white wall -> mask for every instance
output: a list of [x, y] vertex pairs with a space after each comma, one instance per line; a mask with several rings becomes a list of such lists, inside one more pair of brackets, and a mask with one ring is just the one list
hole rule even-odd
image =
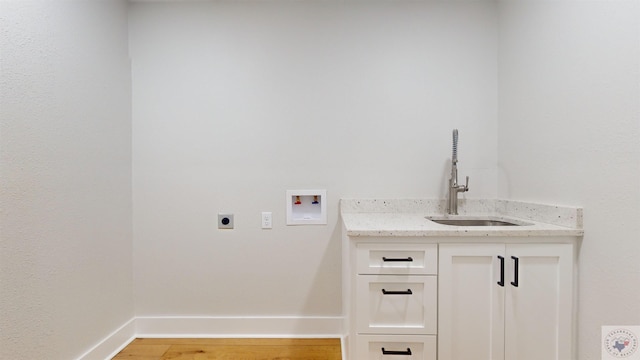
[[639, 186], [640, 170], [640, 3], [633, 1], [507, 1], [500, 4], [499, 107], [499, 170], [498, 195], [505, 198], [584, 206], [585, 211], [585, 234], [580, 253], [579, 310], [579, 356], [581, 360], [600, 359], [601, 350], [600, 325], [640, 325], [640, 190]]
[[127, 3], [120, 1], [1, 1], [0, 6], [0, 210], [0, 359], [75, 359], [133, 317], [132, 262], [130, 67], [127, 50]]
[[[469, 198], [496, 197], [497, 127], [496, 11], [489, 2], [277, 2], [135, 3], [130, 11], [130, 40], [133, 80], [134, 259], [136, 314], [140, 316], [184, 315], [237, 316], [334, 316], [340, 314], [340, 229], [337, 204], [340, 197], [444, 197], [451, 146], [451, 129], [460, 128], [460, 175], [471, 177]], [[327, 188], [330, 201], [328, 226], [285, 227], [285, 193], [286, 189]], [[235, 231], [221, 231], [216, 228], [216, 214], [221, 211], [235, 212]], [[274, 229], [260, 230], [260, 211], [274, 212]]]
[[[337, 204], [339, 197], [444, 197], [452, 127], [460, 128], [460, 174], [472, 176], [470, 198], [503, 198], [585, 206], [585, 235], [580, 257], [580, 360], [599, 359], [599, 325], [640, 323], [639, 255], [640, 95], [640, 9], [636, 1], [499, 2], [499, 52], [496, 6], [485, 2], [242, 2], [133, 4], [129, 14], [133, 85], [131, 94], [127, 48], [126, 6], [123, 2], [0, 1], [0, 154], [1, 158], [0, 327], [0, 358], [66, 359], [75, 357], [133, 316], [132, 287], [138, 316], [186, 315], [261, 316], [332, 316], [340, 314], [340, 243]], [[327, 188], [330, 199], [328, 226], [284, 227], [284, 190], [296, 188]], [[214, 218], [219, 210], [236, 213], [236, 230], [217, 231]], [[259, 230], [259, 212], [274, 211], [274, 230]], [[133, 150], [130, 110], [133, 98]], [[132, 215], [135, 238], [132, 255]]]

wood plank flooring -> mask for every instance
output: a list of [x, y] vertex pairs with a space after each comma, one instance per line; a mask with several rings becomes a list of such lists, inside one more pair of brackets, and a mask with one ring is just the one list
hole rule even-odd
[[341, 352], [340, 339], [267, 339], [263, 338], [257, 339], [184, 339], [180, 338], [165, 339], [137, 338], [111, 360], [263, 360], [341, 360]]

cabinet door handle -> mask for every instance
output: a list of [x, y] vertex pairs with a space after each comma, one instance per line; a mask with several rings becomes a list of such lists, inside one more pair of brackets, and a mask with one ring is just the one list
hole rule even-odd
[[505, 268], [504, 257], [502, 256], [497, 256], [500, 261], [500, 281], [497, 282], [498, 285], [502, 287], [504, 287], [504, 272]]
[[384, 355], [412, 355], [411, 349], [409, 348], [408, 347], [406, 351], [401, 351], [385, 350], [385, 348], [381, 348], [383, 356]]
[[411, 289], [407, 289], [406, 291], [388, 291], [384, 289], [382, 289], [383, 296], [384, 295], [411, 295], [413, 294]]
[[412, 262], [413, 260], [413, 258], [412, 257], [400, 258], [392, 258], [382, 257], [384, 263], [385, 262]]
[[511, 257], [514, 261], [514, 281], [511, 282], [511, 285], [515, 286], [513, 287], [518, 287], [519, 271], [519, 258], [515, 257], [516, 256], [511, 256]]

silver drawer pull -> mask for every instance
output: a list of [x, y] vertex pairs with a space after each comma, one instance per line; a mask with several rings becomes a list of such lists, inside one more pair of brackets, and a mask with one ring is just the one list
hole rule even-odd
[[406, 351], [401, 351], [385, 350], [385, 348], [381, 348], [383, 356], [384, 355], [412, 355], [411, 349], [409, 348], [408, 347]]
[[388, 291], [384, 289], [382, 289], [383, 296], [384, 295], [411, 295], [413, 294], [411, 289], [407, 289], [406, 291]]
[[400, 258], [392, 258], [382, 257], [383, 262], [412, 262], [413, 260], [413, 258], [412, 257]]

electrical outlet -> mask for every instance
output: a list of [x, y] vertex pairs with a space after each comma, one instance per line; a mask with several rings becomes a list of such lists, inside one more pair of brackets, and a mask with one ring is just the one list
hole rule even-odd
[[262, 229], [272, 229], [272, 212], [262, 212], [262, 220], [261, 225], [262, 223]]
[[218, 229], [233, 229], [234, 227], [234, 215], [232, 214], [218, 214]]

